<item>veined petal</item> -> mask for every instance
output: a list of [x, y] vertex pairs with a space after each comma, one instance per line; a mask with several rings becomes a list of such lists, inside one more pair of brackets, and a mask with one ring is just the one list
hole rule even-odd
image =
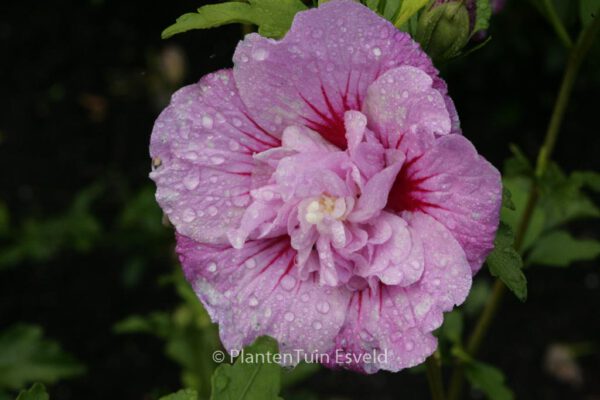
[[[415, 283], [407, 287], [391, 286], [380, 284], [373, 288], [369, 287], [353, 293], [349, 301], [346, 320], [336, 340], [336, 348], [331, 354], [332, 366], [348, 367], [368, 373], [373, 373], [381, 369], [395, 372], [399, 370], [420, 364], [435, 350], [437, 343], [431, 332], [439, 327], [443, 321], [443, 312], [451, 310], [455, 305], [463, 302], [467, 295], [471, 285], [471, 271], [465, 255], [460, 245], [446, 228], [431, 217], [422, 213], [404, 213], [411, 231], [422, 241], [425, 266], [422, 277]], [[340, 358], [340, 354], [350, 356], [350, 360], [360, 360], [356, 362], [347, 363], [348, 357]], [[365, 354], [380, 354], [367, 361]]]
[[361, 110], [369, 86], [380, 76], [389, 70], [402, 65], [409, 65], [420, 69], [434, 79], [434, 85], [442, 95], [446, 96], [446, 89], [430, 60], [408, 34], [399, 31], [389, 22], [359, 3], [348, 0], [333, 0], [317, 8], [298, 13], [288, 34], [280, 41], [271, 40], [251, 33], [238, 45], [234, 58], [234, 74], [242, 97], [253, 117], [272, 132], [282, 132], [285, 127], [292, 125], [304, 125], [318, 132], [330, 142], [341, 148], [345, 148], [344, 112], [348, 110]]
[[406, 163], [392, 189], [388, 206], [397, 210], [419, 210], [433, 216], [450, 231], [463, 247], [474, 272], [478, 270], [493, 247], [493, 243], [498, 225], [502, 192], [500, 172], [477, 153], [472, 144], [461, 135], [452, 135], [436, 139], [435, 144], [412, 162]]
[[270, 335], [278, 341], [282, 353], [290, 352], [294, 361], [299, 361], [297, 349], [307, 353], [315, 352], [324, 353], [333, 349], [334, 339], [343, 321], [348, 297], [347, 291], [341, 288], [321, 287], [313, 275], [304, 281], [300, 279], [295, 263], [296, 252], [291, 248], [287, 239], [274, 239], [248, 242], [241, 251], [230, 247], [201, 244], [179, 235], [177, 248], [186, 276], [209, 313], [213, 321], [219, 324], [221, 340], [228, 351], [240, 349], [262, 335]]
[[252, 176], [254, 172], [252, 154], [279, 145], [279, 140], [271, 136], [248, 117], [246, 109], [238, 95], [231, 70], [224, 70], [204, 77], [199, 83], [185, 87], [173, 95], [171, 103], [161, 114], [155, 124], [151, 139], [150, 152], [156, 169], [149, 175], [157, 184], [156, 199], [178, 232], [199, 241], [211, 243], [221, 243], [226, 241], [225, 232], [233, 226], [237, 225], [245, 207], [249, 204], [249, 191], [252, 185]]

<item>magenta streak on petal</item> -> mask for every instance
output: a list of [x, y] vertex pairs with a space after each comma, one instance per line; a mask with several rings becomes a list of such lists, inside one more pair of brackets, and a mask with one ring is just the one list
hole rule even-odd
[[257, 123], [247, 112], [242, 113], [246, 116], [246, 117], [258, 130], [262, 132], [270, 138], [276, 141], [274, 142], [276, 143], [270, 143], [264, 142], [257, 138], [253, 136], [252, 137], [258, 141], [264, 144], [269, 146], [276, 147], [281, 145], [281, 140], [278, 138], [274, 136]]
[[292, 257], [289, 262], [285, 270], [282, 275], [281, 275], [273, 288], [274, 291], [279, 285], [282, 279], [290, 272], [292, 268], [295, 264], [295, 259], [296, 258]]
[[[262, 274], [278, 260], [287, 252], [292, 248], [288, 245], [289, 246], [284, 246], [282, 250], [278, 253], [275, 256], [275, 257], [268, 262], [267, 265], [260, 270], [260, 274]], [[279, 239], [276, 244], [280, 243], [284, 239]]]

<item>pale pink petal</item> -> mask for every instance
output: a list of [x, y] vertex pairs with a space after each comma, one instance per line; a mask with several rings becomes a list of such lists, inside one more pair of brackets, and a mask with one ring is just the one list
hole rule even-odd
[[430, 60], [408, 34], [399, 31], [390, 23], [359, 3], [349, 0], [333, 0], [318, 8], [297, 14], [290, 31], [281, 41], [270, 40], [251, 33], [238, 45], [234, 58], [234, 73], [241, 95], [252, 116], [271, 131], [282, 132], [285, 127], [292, 125], [304, 125], [320, 133], [324, 138], [341, 148], [345, 148], [344, 112], [348, 110], [361, 110], [369, 85], [388, 70], [403, 65], [418, 67], [434, 79], [436, 88], [445, 96], [446, 90]]
[[443, 97], [437, 90], [432, 88], [433, 80], [428, 74], [417, 68], [410, 66], [402, 66], [391, 70], [382, 75], [369, 87], [364, 107], [364, 111], [368, 118], [370, 128], [379, 133], [382, 142], [389, 147], [397, 148], [402, 136], [408, 132], [423, 132], [444, 135], [451, 132], [451, 120]]
[[157, 184], [156, 199], [178, 232], [197, 240], [212, 243], [226, 242], [225, 232], [237, 223], [249, 202], [248, 193], [251, 186], [253, 167], [252, 153], [279, 145], [279, 140], [270, 136], [246, 116], [247, 112], [238, 95], [231, 71], [224, 70], [204, 77], [199, 83], [185, 87], [174, 94], [170, 106], [165, 109], [156, 121], [151, 139], [150, 152], [156, 169], [149, 175]]
[[404, 161], [404, 155], [398, 151], [388, 151], [387, 157], [388, 159], [388, 166], [373, 176], [366, 184], [356, 204], [354, 211], [348, 216], [348, 220], [354, 222], [364, 222], [379, 214], [386, 204], [388, 198], [388, 194]]
[[221, 341], [228, 351], [240, 349], [262, 335], [270, 335], [278, 341], [281, 352], [297, 356], [295, 349], [301, 350], [300, 356], [315, 351], [323, 353], [330, 351], [334, 344], [334, 339], [344, 319], [348, 296], [347, 291], [339, 288], [322, 287], [311, 277], [300, 281], [295, 263], [296, 252], [292, 250], [286, 238], [247, 242], [242, 251], [229, 247], [200, 244], [179, 235], [177, 249], [187, 277], [214, 322], [219, 324]]
[[463, 247], [474, 272], [478, 270], [493, 247], [493, 243], [498, 225], [502, 194], [501, 179], [498, 170], [478, 154], [472, 144], [465, 137], [458, 135], [437, 138], [434, 146], [411, 162], [406, 163], [398, 178], [390, 195], [390, 201], [387, 205], [398, 210], [420, 210], [434, 217], [450, 231]]
[[[425, 268], [419, 281], [408, 287], [379, 285], [373, 288], [369, 287], [353, 293], [349, 303], [346, 320], [336, 340], [336, 349], [331, 352], [332, 366], [350, 367], [368, 373], [373, 373], [381, 369], [393, 372], [420, 364], [435, 350], [437, 343], [431, 332], [439, 327], [443, 321], [443, 312], [451, 310], [454, 306], [463, 302], [469, 291], [471, 284], [471, 271], [464, 253], [459, 244], [445, 227], [426, 214], [418, 213], [404, 213], [412, 233], [419, 237], [422, 242]], [[363, 362], [346, 363], [344, 358], [333, 358], [341, 353], [350, 355], [354, 360], [362, 358]], [[366, 354], [375, 354], [373, 361], [364, 362]]]
[[363, 277], [376, 276], [386, 285], [397, 285], [405, 287], [414, 283], [420, 279], [424, 268], [423, 246], [419, 237], [410, 230], [405, 220], [395, 214], [384, 212], [372, 222], [374, 232], [381, 234], [369, 242], [374, 244], [370, 262], [357, 272]]

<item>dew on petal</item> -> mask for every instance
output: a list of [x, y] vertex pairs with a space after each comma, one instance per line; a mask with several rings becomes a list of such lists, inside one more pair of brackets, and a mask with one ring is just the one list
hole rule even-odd
[[212, 273], [216, 272], [217, 270], [217, 264], [214, 262], [210, 262], [207, 266], [207, 270]]
[[282, 287], [283, 288], [288, 291], [292, 290], [295, 287], [296, 283], [296, 279], [293, 277], [289, 275], [287, 275], [283, 277], [280, 283]]
[[328, 313], [330, 308], [330, 304], [326, 301], [322, 301], [317, 304], [316, 308], [320, 313], [324, 314]]
[[213, 125], [213, 121], [212, 117], [206, 115], [202, 117], [202, 126], [207, 129], [212, 129]]
[[209, 215], [214, 217], [215, 216], [218, 214], [218, 209], [214, 206], [210, 206], [207, 210], [207, 211]]
[[257, 306], [259, 302], [256, 296], [252, 295], [252, 297], [251, 295], [248, 301], [248, 303], [251, 307], [255, 307]]
[[268, 56], [268, 52], [266, 49], [262, 48], [256, 48], [252, 53], [252, 57], [257, 61], [261, 61], [265, 60]]
[[183, 212], [182, 217], [183, 221], [189, 223], [195, 220], [196, 216], [196, 214], [194, 210], [190, 208], [188, 208]]
[[289, 322], [291, 322], [295, 319], [295, 315], [291, 312], [286, 312], [284, 315], [284, 319]]

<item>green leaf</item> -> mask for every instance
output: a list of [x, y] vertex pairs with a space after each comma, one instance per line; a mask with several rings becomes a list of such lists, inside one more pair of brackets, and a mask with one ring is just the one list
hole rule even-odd
[[206, 29], [234, 23], [240, 23], [253, 24], [259, 26], [259, 33], [265, 37], [278, 38], [282, 37], [289, 29], [296, 13], [305, 10], [306, 6], [299, 0], [249, 0], [248, 3], [234, 1], [223, 3], [207, 5], [198, 9], [196, 13], [185, 14], [177, 19], [176, 23], [165, 29], [162, 34], [162, 38], [168, 38], [176, 34], [195, 29]]
[[472, 386], [482, 391], [489, 400], [510, 400], [514, 399], [514, 395], [510, 389], [506, 386], [504, 376], [502, 371], [488, 364], [474, 361], [467, 364], [465, 371], [467, 378]]
[[503, 185], [502, 202], [502, 206], [510, 210], [516, 210], [515, 204], [512, 200], [512, 195], [509, 189], [504, 186]]
[[400, 6], [393, 21], [394, 25], [398, 28], [402, 27], [402, 26], [422, 8], [428, 3], [428, 0], [403, 0]]
[[167, 337], [171, 331], [171, 323], [169, 314], [162, 312], [154, 312], [146, 316], [133, 315], [115, 324], [113, 328], [114, 332], [118, 334], [150, 333], [162, 338]]
[[584, 240], [574, 238], [571, 234], [563, 230], [558, 230], [541, 237], [534, 245], [528, 257], [528, 263], [552, 266], [565, 267], [576, 261], [592, 260], [600, 255], [600, 242], [592, 239]]
[[501, 223], [495, 238], [495, 248], [490, 254], [487, 259], [487, 264], [491, 274], [501, 279], [506, 285], [521, 301], [525, 301], [527, 296], [527, 282], [525, 276], [522, 271], [523, 263], [521, 257], [514, 248], [514, 236], [512, 231], [508, 225]]
[[[511, 195], [511, 199], [515, 207], [514, 211], [503, 207], [501, 211], [501, 220], [512, 228], [513, 232], [517, 230], [521, 220], [522, 220], [531, 187], [531, 179], [523, 177], [504, 177], [503, 184], [506, 189], [510, 191]], [[523, 242], [522, 249], [525, 252], [543, 232], [545, 228], [546, 215], [544, 210], [538, 205], [534, 210]]]
[[586, 187], [596, 192], [600, 192], [600, 173], [593, 171], [576, 171], [571, 174], [571, 179], [578, 183], [582, 187]]
[[198, 392], [192, 389], [182, 389], [175, 393], [165, 396], [161, 397], [160, 400], [198, 400], [199, 396]]
[[380, 0], [366, 0], [364, 4], [368, 7], [373, 11], [377, 12], [379, 10]]
[[40, 383], [35, 383], [30, 389], [22, 390], [19, 394], [16, 400], [49, 400], [49, 396], [47, 393], [44, 385]]
[[503, 177], [514, 177], [521, 176], [530, 177], [534, 175], [534, 171], [530, 161], [520, 148], [516, 145], [511, 143], [509, 146], [511, 152], [513, 156], [507, 159], [504, 164], [504, 172]]
[[275, 363], [262, 363], [257, 354], [266, 359], [268, 354], [275, 355], [278, 351], [277, 343], [273, 338], [263, 336], [257, 339], [254, 344], [244, 349], [243, 355], [238, 358], [233, 365], [223, 364], [217, 368], [212, 379], [212, 389], [211, 400], [280, 400], [278, 394], [280, 390], [281, 376], [281, 367]]
[[580, 0], [580, 17], [582, 25], [585, 28], [591, 23], [594, 18], [598, 17], [600, 9], [600, 0]]
[[476, 9], [475, 14], [475, 20], [471, 34], [471, 36], [480, 31], [485, 30], [489, 27], [489, 22], [492, 15], [492, 10], [490, 0], [476, 0], [475, 5]]
[[442, 326], [442, 335], [448, 339], [452, 344], [460, 344], [462, 340], [463, 322], [463, 316], [459, 310], [455, 310], [451, 312], [444, 315], [444, 322]]
[[579, 219], [600, 217], [600, 210], [582, 191], [583, 187], [587, 185], [593, 187], [593, 175], [587, 175], [581, 172], [575, 173], [568, 176], [563, 172], [557, 164], [551, 162], [546, 173], [540, 182], [540, 198], [539, 205], [544, 211], [546, 217], [545, 224], [546, 230]]
[[53, 383], [61, 379], [75, 376], [84, 372], [84, 367], [68, 354], [62, 351], [57, 343], [43, 338], [42, 329], [36, 325], [22, 325], [14, 326], [0, 333], [0, 388], [17, 389], [30, 382], [39, 381], [46, 383]]
[[283, 370], [281, 383], [282, 387], [286, 387], [293, 386], [307, 379], [317, 373], [321, 368], [320, 364], [313, 362], [309, 363], [301, 362], [292, 369], [288, 370], [287, 369]]

